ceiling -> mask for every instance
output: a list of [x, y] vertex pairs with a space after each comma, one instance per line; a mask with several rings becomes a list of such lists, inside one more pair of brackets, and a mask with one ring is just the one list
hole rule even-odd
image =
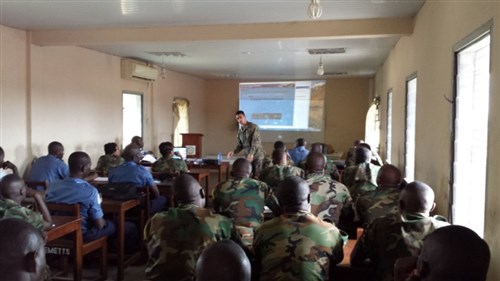
[[[346, 53], [321, 55], [326, 77], [335, 76], [341, 71], [348, 76], [373, 76], [401, 36], [410, 35], [413, 29], [413, 18], [425, 0], [320, 0], [323, 11], [320, 20], [312, 20], [307, 17], [308, 0], [79, 0], [0, 0], [0, 24], [23, 30], [32, 31], [33, 43], [44, 46], [75, 45], [122, 57], [132, 57], [147, 61], [160, 67], [164, 63], [167, 69], [209, 79], [235, 79], [249, 80], [262, 79], [293, 80], [322, 78], [316, 74], [320, 55], [310, 55], [306, 49], [346, 47]], [[152, 54], [156, 52], [180, 52], [186, 56], [160, 56]]]

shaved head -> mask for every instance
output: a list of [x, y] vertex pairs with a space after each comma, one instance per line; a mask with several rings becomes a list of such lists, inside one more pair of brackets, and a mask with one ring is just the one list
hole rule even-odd
[[368, 149], [364, 147], [359, 146], [355, 149], [355, 153], [354, 155], [356, 164], [366, 163], [370, 163], [371, 157], [371, 151]]
[[232, 281], [236, 280], [241, 281], [250, 281], [251, 275], [251, 265], [249, 260], [242, 248], [237, 244], [230, 240], [224, 240], [215, 243], [205, 249], [200, 256], [196, 265], [196, 281]]
[[456, 225], [452, 225], [437, 229], [431, 234], [425, 238], [423, 248], [417, 264], [417, 270], [420, 271], [421, 280], [428, 281], [485, 281], [490, 260], [490, 251], [486, 242], [473, 231], [465, 227]]
[[134, 144], [130, 144], [126, 146], [122, 152], [121, 156], [128, 162], [131, 161], [138, 163], [142, 158], [140, 151], [140, 147]]
[[68, 159], [68, 163], [69, 169], [71, 176], [79, 178], [83, 178], [89, 174], [90, 170], [91, 160], [88, 154], [84, 152], [78, 151], [71, 154]]
[[1, 194], [3, 198], [10, 199], [20, 204], [24, 200], [25, 196], [25, 184], [23, 180], [17, 175], [13, 174], [9, 174], [2, 178], [0, 182], [0, 188]]
[[138, 136], [133, 136], [131, 140], [131, 144], [135, 144], [136, 145], [140, 148], [142, 148], [144, 145], [142, 137]]
[[231, 174], [233, 177], [238, 178], [249, 178], [252, 171], [252, 168], [251, 163], [247, 160], [243, 158], [238, 158], [240, 159], [235, 160], [232, 167]]
[[20, 219], [11, 218], [0, 220], [0, 253], [0, 271], [1, 273], [0, 280], [43, 280], [43, 276], [45, 271], [45, 261], [44, 240], [40, 231], [30, 224]]
[[424, 213], [429, 214], [433, 210], [435, 206], [434, 199], [434, 192], [431, 187], [424, 183], [419, 181], [414, 181], [405, 186], [403, 190], [401, 191], [399, 199], [399, 206], [401, 212], [415, 213]]
[[311, 146], [310, 152], [318, 152], [323, 154], [323, 144], [321, 143], [313, 143]]
[[281, 141], [276, 141], [273, 146], [274, 146], [274, 149], [278, 149], [285, 150], [286, 148], [285, 144]]
[[287, 152], [283, 150], [279, 149], [275, 149], [272, 154], [272, 159], [274, 164], [281, 165], [283, 165], [287, 163]]
[[62, 158], [64, 154], [64, 149], [63, 145], [60, 142], [54, 141], [48, 145], [48, 154], [52, 155], [58, 158], [62, 159]]
[[318, 152], [311, 152], [307, 155], [306, 160], [306, 167], [308, 172], [323, 172], [326, 166], [326, 159], [324, 155], [322, 153]]
[[199, 183], [195, 178], [188, 174], [183, 174], [176, 177], [173, 183], [174, 194], [178, 203], [183, 204], [193, 203], [200, 207], [202, 207], [204, 204], [203, 200], [205, 196], [201, 187]]
[[377, 185], [380, 186], [385, 186], [397, 188], [400, 183], [401, 183], [402, 179], [401, 171], [396, 167], [392, 165], [388, 164], [386, 164], [381, 167], [378, 173], [377, 178]]
[[307, 210], [308, 212], [310, 208], [309, 201], [309, 186], [305, 180], [297, 176], [290, 176], [280, 183], [277, 190], [277, 197], [280, 204], [284, 212], [291, 211], [289, 212], [294, 212], [302, 210]]

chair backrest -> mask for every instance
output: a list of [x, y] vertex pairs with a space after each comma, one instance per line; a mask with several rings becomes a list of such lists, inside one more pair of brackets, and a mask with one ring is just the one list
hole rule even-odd
[[73, 216], [80, 218], [80, 205], [78, 204], [66, 204], [50, 203], [46, 203], [47, 207], [52, 214]]
[[46, 191], [48, 186], [48, 181], [25, 181], [26, 186], [27, 186], [36, 190], [40, 190], [43, 189], [43, 191]]
[[142, 198], [144, 197], [143, 188], [139, 187], [135, 184], [131, 183], [107, 183], [109, 184], [102, 185], [98, 187], [99, 192], [101, 193], [103, 198], [110, 199], [127, 201], [128, 200]]

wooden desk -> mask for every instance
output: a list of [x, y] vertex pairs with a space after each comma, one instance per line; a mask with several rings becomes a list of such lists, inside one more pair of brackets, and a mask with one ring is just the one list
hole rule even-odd
[[82, 252], [83, 240], [81, 230], [81, 218], [61, 216], [52, 216], [52, 220], [55, 226], [47, 232], [47, 243], [55, 240], [71, 233], [75, 233], [74, 250], [74, 280], [82, 280], [82, 275], [83, 259]]
[[344, 257], [340, 264], [341, 265], [350, 265], [350, 257], [351, 253], [354, 248], [354, 247], [357, 242], [357, 240], [355, 240], [349, 239], [346, 245], [343, 247]]
[[[140, 199], [134, 199], [126, 201], [122, 201], [107, 199], [103, 199], [102, 208], [105, 213], [112, 213], [115, 217], [117, 225], [118, 249], [118, 253], [117, 280], [124, 280], [124, 269], [129, 265], [137, 260], [141, 258], [141, 253], [139, 252], [126, 259], [125, 258], [125, 250], [124, 246], [125, 238], [125, 215], [126, 211], [140, 205], [141, 203]], [[139, 233], [142, 233], [142, 229], [139, 229]]]
[[210, 181], [209, 177], [210, 175], [210, 171], [206, 169], [193, 169], [188, 172], [188, 174], [192, 176], [196, 179], [197, 179], [201, 186], [203, 187], [203, 179], [205, 180], [205, 184], [204, 187], [205, 191], [205, 195], [207, 195], [209, 190], [209, 185]]
[[218, 182], [219, 184], [222, 180], [222, 173], [225, 172], [225, 179], [229, 179], [229, 171], [230, 163], [227, 161], [222, 161], [220, 165], [214, 164], [196, 164], [192, 163], [192, 162], [187, 164], [189, 169], [200, 169], [213, 170], [217, 170], [218, 172]]
[[173, 182], [171, 181], [163, 181], [163, 182], [156, 184], [160, 193], [160, 194], [165, 195], [168, 199], [168, 207], [170, 208], [175, 206], [174, 198], [173, 193]]

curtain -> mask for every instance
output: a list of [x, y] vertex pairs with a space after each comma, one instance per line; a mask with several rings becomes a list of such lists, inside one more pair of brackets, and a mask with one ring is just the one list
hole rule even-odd
[[189, 133], [189, 104], [190, 104], [188, 100], [184, 98], [174, 98], [173, 102], [174, 128], [174, 133], [173, 142], [174, 146], [182, 146], [182, 138], [181, 133]]

